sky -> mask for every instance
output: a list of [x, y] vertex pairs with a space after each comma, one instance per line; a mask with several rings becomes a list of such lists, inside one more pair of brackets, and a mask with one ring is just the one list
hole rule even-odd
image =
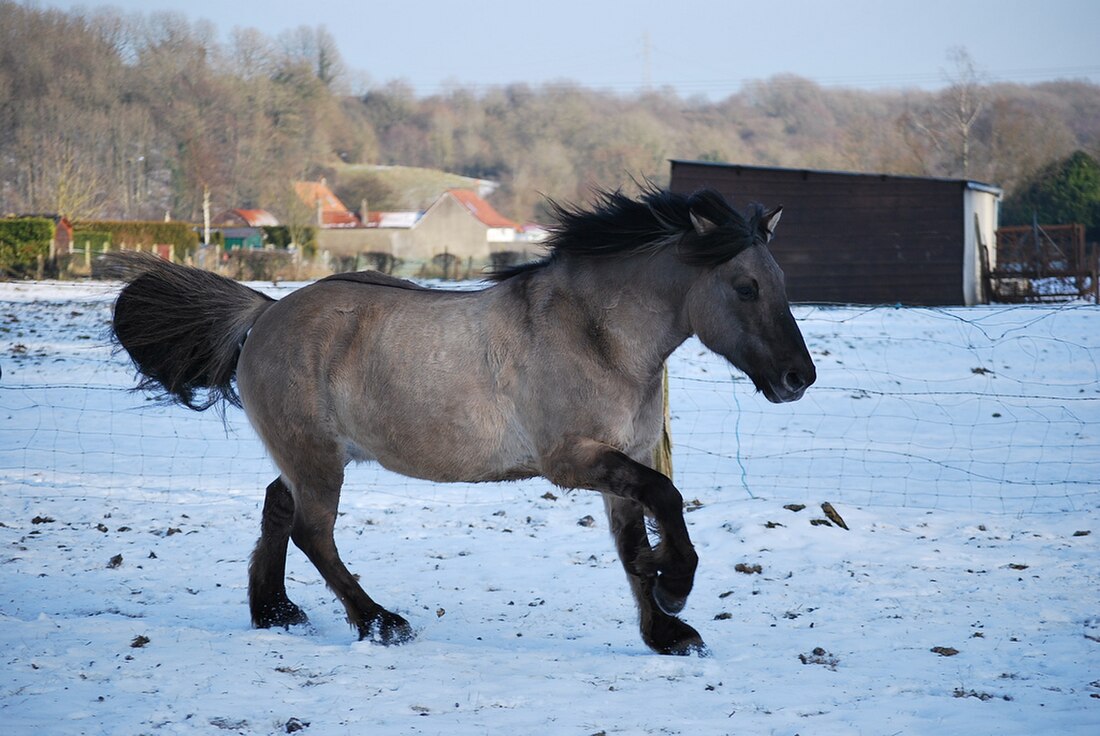
[[193, 20], [207, 19], [227, 35], [233, 27], [255, 27], [271, 37], [299, 26], [324, 26], [335, 38], [354, 85], [367, 88], [400, 79], [420, 95], [431, 95], [458, 85], [479, 88], [521, 82], [533, 85], [564, 81], [618, 93], [671, 87], [684, 97], [702, 95], [716, 100], [739, 91], [745, 83], [791, 73], [826, 86], [866, 89], [940, 88], [948, 84], [950, 49], [964, 47], [986, 80], [1032, 83], [1053, 79], [1085, 79], [1100, 83], [1100, 3], [1095, 0], [786, 0], [776, 3], [729, 0], [618, 0], [562, 0], [527, 2], [519, 0], [405, 1], [331, 0], [315, 3], [278, 0], [121, 0], [103, 3], [69, 0], [25, 0], [40, 7], [93, 9], [105, 4], [129, 12], [175, 11]]

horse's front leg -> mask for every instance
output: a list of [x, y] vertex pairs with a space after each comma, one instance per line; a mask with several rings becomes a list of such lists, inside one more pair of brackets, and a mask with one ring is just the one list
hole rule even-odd
[[706, 647], [699, 633], [692, 627], [675, 616], [669, 615], [657, 606], [653, 597], [654, 579], [638, 572], [632, 560], [652, 554], [645, 526], [645, 519], [642, 507], [637, 503], [604, 493], [605, 505], [611, 531], [639, 610], [639, 624], [642, 637], [646, 644], [659, 653], [681, 655], [706, 652]]
[[638, 546], [634, 551], [624, 550], [623, 563], [638, 576], [649, 579], [652, 589], [652, 598], [664, 613], [672, 616], [682, 610], [693, 585], [698, 558], [689, 537], [683, 514], [683, 502], [681, 494], [667, 477], [607, 445], [592, 440], [580, 439], [563, 445], [547, 458], [545, 476], [562, 487], [597, 490], [639, 505], [654, 518], [659, 528], [661, 541], [656, 548], [651, 548], [648, 543]]

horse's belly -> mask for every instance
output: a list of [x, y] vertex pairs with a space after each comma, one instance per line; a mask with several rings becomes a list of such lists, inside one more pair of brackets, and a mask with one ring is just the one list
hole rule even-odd
[[468, 459], [437, 453], [423, 454], [412, 458], [405, 452], [395, 453], [380, 452], [371, 457], [369, 453], [356, 453], [352, 458], [364, 461], [376, 461], [387, 470], [410, 477], [437, 482], [484, 482], [514, 480], [534, 477], [540, 474], [533, 458], [517, 462], [506, 462], [501, 459], [491, 459], [472, 462]]
[[375, 461], [387, 469], [406, 476], [440, 482], [471, 482], [513, 480], [539, 476], [538, 464], [532, 445], [523, 431], [504, 421], [489, 421], [493, 413], [483, 406], [475, 415], [466, 414], [460, 419], [447, 419], [439, 415], [400, 422], [390, 421], [382, 432], [375, 426], [357, 433], [347, 442], [349, 458], [356, 461]]

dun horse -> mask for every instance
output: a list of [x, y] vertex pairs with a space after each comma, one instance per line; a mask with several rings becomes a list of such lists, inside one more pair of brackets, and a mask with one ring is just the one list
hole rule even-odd
[[[277, 301], [226, 278], [149, 257], [117, 255], [112, 263], [127, 282], [115, 303], [113, 332], [142, 375], [142, 385], [196, 410], [224, 401], [243, 407], [281, 473], [267, 488], [260, 537], [250, 561], [249, 596], [252, 621], [258, 627], [288, 626], [308, 620], [285, 592], [285, 564], [289, 539], [307, 555], [344, 606], [360, 638], [394, 645], [414, 637], [410, 624], [369, 597], [340, 559], [333, 536], [345, 466], [352, 461], [374, 461], [401, 474], [434, 481], [498, 481], [543, 476], [559, 487], [602, 492], [612, 534], [639, 610], [642, 639], [658, 653], [683, 654], [705, 650], [699, 633], [678, 617], [691, 591], [698, 560], [685, 524], [681, 495], [670, 479], [650, 467], [662, 427], [661, 373], [664, 360], [692, 334], [747, 375], [766, 398], [775, 403], [798, 400], [817, 374], [788, 305], [782, 273], [766, 248], [781, 213], [754, 205], [745, 217], [711, 189], [686, 196], [647, 187], [636, 197], [602, 191], [591, 208], [557, 206], [546, 259], [493, 275], [494, 284], [475, 292], [439, 291], [370, 271], [324, 278]], [[647, 516], [656, 527], [658, 544], [647, 537]]]

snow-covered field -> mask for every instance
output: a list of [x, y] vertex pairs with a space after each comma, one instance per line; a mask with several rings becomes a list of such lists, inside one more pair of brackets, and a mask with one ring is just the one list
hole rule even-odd
[[[691, 504], [687, 519], [702, 562], [685, 615], [710, 645], [710, 657], [668, 658], [649, 653], [636, 632], [635, 613], [595, 494], [554, 489], [545, 482], [448, 487], [411, 481], [365, 466], [350, 472], [336, 535], [343, 557], [376, 600], [404, 614], [419, 631], [416, 641], [393, 649], [355, 641], [337, 602], [297, 549], [289, 555], [289, 595], [310, 613], [311, 625], [287, 631], [249, 628], [245, 570], [258, 527], [262, 490], [274, 473], [239, 411], [200, 414], [154, 405], [132, 392], [133, 371], [103, 343], [113, 284], [1, 284], [0, 297], [0, 729], [13, 734], [728, 734], [1098, 734], [1100, 723], [1100, 309], [1091, 306], [951, 309], [795, 308], [820, 373], [803, 402], [773, 407], [696, 342], [688, 342], [670, 361], [676, 481]], [[831, 502], [849, 529], [823, 524], [822, 502]]]

